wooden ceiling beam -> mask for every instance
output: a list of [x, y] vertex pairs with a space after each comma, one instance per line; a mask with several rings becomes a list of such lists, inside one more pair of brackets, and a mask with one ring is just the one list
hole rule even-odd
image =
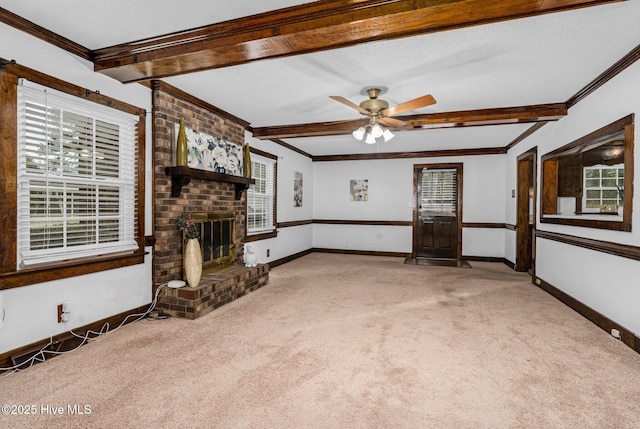
[[[436, 128], [462, 127], [525, 123], [556, 121], [567, 115], [568, 111], [565, 103], [524, 106], [435, 113], [401, 116], [394, 117], [408, 123], [403, 127], [393, 129], [409, 131]], [[324, 136], [349, 134], [359, 127], [368, 123], [369, 119], [364, 119], [277, 126], [252, 128], [253, 136], [259, 139], [273, 139], [296, 138]]]
[[377, 40], [393, 39], [521, 18], [625, 0], [498, 0], [489, 2], [483, 0], [325, 0], [318, 1], [134, 42], [126, 43], [92, 51], [95, 69], [122, 82], [130, 82], [154, 79], [240, 64], [264, 59], [296, 55], [344, 47]]

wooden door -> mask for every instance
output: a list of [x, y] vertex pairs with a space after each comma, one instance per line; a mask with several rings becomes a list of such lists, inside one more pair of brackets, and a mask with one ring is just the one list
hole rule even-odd
[[459, 208], [459, 170], [455, 168], [425, 167], [417, 171], [417, 194], [416, 217], [414, 221], [414, 255], [417, 257], [459, 259], [459, 218], [458, 214]]
[[521, 271], [528, 272], [534, 275], [535, 267], [535, 224], [536, 212], [537, 190], [536, 178], [537, 172], [537, 148], [533, 148], [517, 158], [517, 214], [516, 237], [516, 258], [515, 271]]

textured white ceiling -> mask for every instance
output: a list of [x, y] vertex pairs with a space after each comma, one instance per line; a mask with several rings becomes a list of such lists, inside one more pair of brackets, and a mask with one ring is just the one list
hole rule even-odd
[[[405, 114], [453, 111], [564, 102], [640, 43], [640, 0], [624, 2], [390, 41], [374, 42], [351, 47], [292, 57], [260, 61], [232, 67], [167, 78], [167, 82], [249, 122], [255, 127], [353, 119], [361, 117], [357, 112], [330, 99], [329, 95], [340, 95], [358, 103], [367, 97], [360, 93], [364, 87], [379, 85], [389, 89], [382, 97], [392, 105], [426, 94], [433, 94], [438, 104]], [[91, 49], [195, 27], [302, 3], [298, 1], [274, 0], [260, 2], [195, 0], [180, 3], [163, 0], [111, 1], [107, 2], [80, 0], [0, 0], [0, 6]], [[526, 129], [528, 125], [506, 125], [497, 127], [401, 132], [383, 148], [356, 142], [349, 136], [284, 140], [314, 155], [384, 151], [415, 151], [440, 148], [504, 147]]]
[[193, 28], [310, 2], [289, 0], [232, 1], [228, 0], [110, 0], [106, 1], [96, 0], [0, 0], [0, 6], [12, 12], [90, 49], [96, 49]]

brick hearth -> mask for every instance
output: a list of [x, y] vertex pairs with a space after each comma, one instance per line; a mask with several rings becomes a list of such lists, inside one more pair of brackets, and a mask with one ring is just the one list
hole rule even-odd
[[185, 287], [178, 289], [163, 288], [159, 294], [157, 307], [170, 315], [195, 319], [208, 313], [215, 309], [263, 286], [268, 283], [268, 265], [260, 265], [251, 268], [237, 265], [219, 271], [203, 275], [201, 283], [197, 288]]

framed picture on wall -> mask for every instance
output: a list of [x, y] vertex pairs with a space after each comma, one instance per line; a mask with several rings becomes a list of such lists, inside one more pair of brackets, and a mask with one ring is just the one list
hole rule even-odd
[[302, 207], [303, 203], [303, 174], [300, 172], [294, 172], [294, 207]]
[[350, 201], [368, 201], [368, 179], [359, 179], [355, 180], [350, 180]]

